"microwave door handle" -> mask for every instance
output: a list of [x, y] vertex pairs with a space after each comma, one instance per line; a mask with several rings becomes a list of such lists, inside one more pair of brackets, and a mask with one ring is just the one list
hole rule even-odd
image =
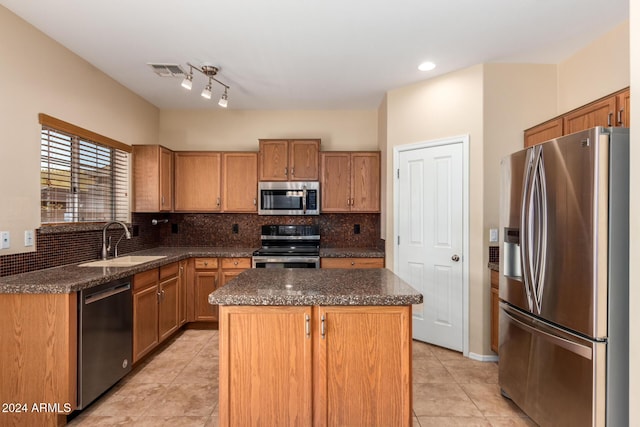
[[306, 214], [307, 198], [307, 189], [306, 185], [303, 185], [303, 196], [302, 200], [303, 214]]

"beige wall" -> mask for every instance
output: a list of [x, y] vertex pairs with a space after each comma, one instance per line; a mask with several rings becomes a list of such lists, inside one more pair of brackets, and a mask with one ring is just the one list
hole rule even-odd
[[225, 150], [258, 151], [257, 140], [261, 138], [322, 138], [321, 150], [377, 150], [377, 110], [326, 110], [321, 111], [307, 110], [288, 111], [264, 110], [219, 110], [163, 110], [160, 114], [160, 123], [159, 140], [162, 145], [177, 150]]
[[38, 113], [42, 112], [128, 144], [151, 144], [157, 142], [158, 120], [158, 110], [98, 70], [34, 28], [5, 8], [0, 6], [0, 103], [0, 128], [2, 132], [0, 143], [0, 194], [2, 198], [0, 204], [0, 230], [11, 232], [12, 248], [0, 250], [0, 255], [35, 250], [23, 247], [23, 231], [40, 227], [40, 185], [39, 178], [40, 126], [38, 122]]
[[[388, 152], [388, 142], [387, 138], [388, 134], [387, 123], [387, 97], [386, 94], [378, 109], [378, 141], [379, 149], [381, 152], [381, 167], [385, 170], [389, 153]], [[381, 189], [381, 224], [380, 237], [385, 240], [386, 236], [386, 229], [387, 213], [386, 209], [388, 197], [387, 196], [386, 179], [382, 176]]]
[[629, 22], [627, 21], [588, 45], [566, 60], [558, 65], [558, 114], [566, 112], [623, 88], [629, 86]]
[[[630, 335], [630, 358], [631, 362], [630, 385], [630, 421], [629, 425], [634, 426], [640, 425], [640, 379], [640, 311], [637, 306], [640, 301], [640, 267], [640, 222], [640, 175], [640, 169], [632, 166], [631, 170], [630, 211], [631, 224], [630, 247], [630, 259], [634, 261], [630, 263]], [[631, 0], [630, 7], [630, 47], [631, 57], [630, 62], [631, 100], [640, 100], [640, 0]], [[630, 161], [632, 165], [640, 165], [640, 132], [631, 129], [631, 154]], [[635, 102], [631, 112], [631, 122], [636, 124], [640, 123], [640, 108], [636, 107]]]

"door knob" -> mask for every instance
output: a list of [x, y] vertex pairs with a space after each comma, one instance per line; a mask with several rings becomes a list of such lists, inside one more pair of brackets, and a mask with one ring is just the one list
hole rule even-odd
[[458, 262], [460, 259], [461, 258], [457, 255], [453, 255], [451, 258], [454, 262]]

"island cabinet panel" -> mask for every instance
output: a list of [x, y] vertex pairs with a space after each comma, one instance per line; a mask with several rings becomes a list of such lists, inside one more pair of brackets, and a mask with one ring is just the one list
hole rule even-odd
[[304, 427], [312, 425], [312, 342], [310, 329], [311, 307], [258, 307], [222, 306], [221, 310], [220, 327], [221, 332], [220, 341], [220, 425], [225, 427], [242, 426], [297, 426]]
[[[0, 426], [61, 426], [66, 424], [66, 415], [77, 407], [76, 389], [77, 385], [77, 293], [68, 294], [0, 294], [0, 401], [4, 404], [27, 403], [27, 412], [7, 411], [0, 412]], [[60, 413], [33, 411], [33, 404], [46, 403], [59, 404]]]
[[319, 322], [319, 336], [316, 342], [314, 373], [315, 382], [314, 395], [314, 426], [412, 426], [411, 357], [411, 306], [364, 307], [340, 306], [336, 307], [315, 307], [315, 320]]
[[175, 211], [190, 212], [219, 212], [221, 208], [221, 154], [217, 152], [175, 152]]

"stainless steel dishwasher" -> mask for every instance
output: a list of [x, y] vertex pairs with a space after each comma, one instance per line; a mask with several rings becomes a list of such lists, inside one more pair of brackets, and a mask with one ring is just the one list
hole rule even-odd
[[113, 385], [131, 370], [133, 323], [132, 290], [132, 278], [128, 277], [81, 291], [78, 301], [78, 409], [84, 408]]

